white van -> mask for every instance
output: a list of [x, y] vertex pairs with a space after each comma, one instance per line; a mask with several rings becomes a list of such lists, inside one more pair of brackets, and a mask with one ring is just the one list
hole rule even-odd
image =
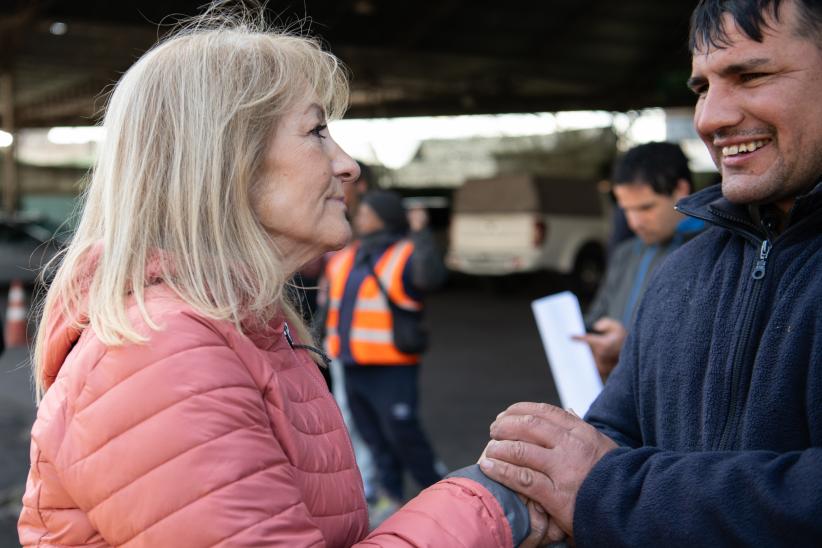
[[454, 271], [480, 275], [501, 275], [548, 270], [575, 275], [585, 290], [594, 289], [605, 271], [605, 243], [610, 229], [606, 210], [607, 198], [597, 190], [597, 181], [538, 177], [526, 175], [510, 175], [490, 179], [470, 180], [455, 192], [451, 219], [449, 248], [446, 258], [447, 265]]

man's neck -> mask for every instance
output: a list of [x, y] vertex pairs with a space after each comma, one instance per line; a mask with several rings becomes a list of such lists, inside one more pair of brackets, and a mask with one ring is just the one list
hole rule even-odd
[[785, 211], [781, 202], [771, 204], [755, 205], [749, 205], [748, 208], [750, 216], [756, 225], [763, 228], [769, 237], [780, 234], [785, 228], [789, 215], [791, 209], [795, 201], [795, 197]]
[[818, 184], [822, 181], [822, 179], [818, 179], [815, 183], [811, 185], [805, 190], [797, 195], [785, 198], [769, 204], [759, 206], [759, 209], [764, 213], [766, 212], [777, 219], [778, 233], [783, 231], [789, 221], [792, 210], [796, 202], [798, 197], [809, 192]]
[[784, 219], [787, 219], [796, 201], [796, 197], [795, 196], [778, 201], [773, 204], [774, 208], [779, 211]]

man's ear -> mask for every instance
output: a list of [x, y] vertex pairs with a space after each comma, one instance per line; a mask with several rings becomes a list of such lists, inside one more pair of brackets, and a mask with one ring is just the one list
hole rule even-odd
[[672, 195], [676, 201], [677, 201], [691, 194], [691, 186], [687, 180], [681, 178], [677, 180], [676, 186]]

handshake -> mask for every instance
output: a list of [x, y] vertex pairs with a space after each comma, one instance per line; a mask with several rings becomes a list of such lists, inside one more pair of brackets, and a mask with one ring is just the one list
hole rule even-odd
[[531, 534], [520, 546], [533, 547], [567, 540], [573, 543], [573, 522], [576, 497], [581, 485], [595, 464], [609, 451], [617, 447], [613, 440], [598, 431], [573, 413], [551, 405], [536, 403], [517, 403], [498, 415], [490, 428], [491, 439], [477, 463], [487, 476], [518, 493], [529, 509]]

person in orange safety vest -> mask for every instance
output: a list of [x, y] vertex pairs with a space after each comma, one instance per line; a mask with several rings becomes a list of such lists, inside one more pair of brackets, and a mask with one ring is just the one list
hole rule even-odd
[[430, 230], [426, 211], [419, 208], [406, 213], [400, 196], [393, 191], [373, 190], [364, 195], [352, 221], [359, 239], [329, 259], [325, 272], [328, 287], [325, 327], [325, 348], [330, 357], [342, 363], [345, 374], [345, 388], [354, 424], [374, 456], [382, 490], [397, 505], [403, 500], [403, 472], [406, 468], [421, 486], [427, 486], [441, 479], [445, 471], [436, 458], [418, 418], [418, 382], [420, 354], [401, 352], [394, 343], [392, 311], [385, 292], [395, 306], [422, 316], [424, 292], [438, 288], [445, 280], [446, 271]]

